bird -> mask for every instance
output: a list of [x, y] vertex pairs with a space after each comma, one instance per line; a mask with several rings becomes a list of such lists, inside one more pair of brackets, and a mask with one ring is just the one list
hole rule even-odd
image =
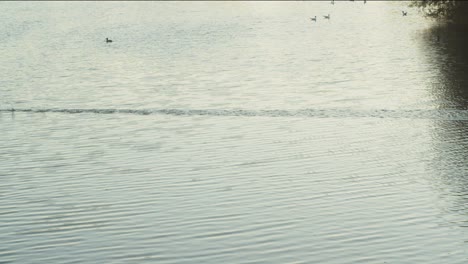
[[106, 38], [106, 43], [111, 43], [113, 41], [110, 39]]
[[326, 19], [330, 19], [330, 14], [326, 15], [322, 16]]
[[405, 16], [407, 16], [407, 12], [403, 11], [402, 10], [402, 15]]
[[316, 20], [316, 16], [315, 15], [312, 19], [312, 17], [310, 18], [312, 22], [313, 21], [316, 22], [317, 18]]

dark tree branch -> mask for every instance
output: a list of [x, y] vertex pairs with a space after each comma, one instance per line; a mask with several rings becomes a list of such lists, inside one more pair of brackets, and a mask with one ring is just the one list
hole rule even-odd
[[459, 24], [468, 24], [468, 1], [446, 0], [416, 0], [411, 3], [412, 6], [420, 8], [426, 16], [437, 19], [441, 21], [444, 21]]

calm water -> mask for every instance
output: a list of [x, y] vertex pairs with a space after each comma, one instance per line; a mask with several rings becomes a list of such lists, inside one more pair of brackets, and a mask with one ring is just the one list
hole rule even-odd
[[[0, 165], [0, 263], [394, 263], [467, 263], [468, 257], [468, 58], [466, 34], [459, 29], [434, 27], [403, 3], [391, 2], [300, 2], [0, 2]], [[109, 45], [103, 41], [107, 36], [115, 41]], [[408, 17], [401, 16], [401, 9], [409, 10]], [[329, 21], [322, 18], [324, 14], [332, 14]], [[316, 24], [308, 19], [316, 15]]]

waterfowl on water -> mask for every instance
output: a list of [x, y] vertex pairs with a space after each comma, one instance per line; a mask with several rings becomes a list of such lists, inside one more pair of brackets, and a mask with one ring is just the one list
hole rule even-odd
[[330, 14], [326, 15], [322, 16], [326, 19], [330, 19]]
[[316, 16], [312, 17], [314, 18], [310, 18], [312, 22], [313, 21], [316, 22]]
[[107, 38], [106, 39], [106, 43], [111, 43], [113, 41]]

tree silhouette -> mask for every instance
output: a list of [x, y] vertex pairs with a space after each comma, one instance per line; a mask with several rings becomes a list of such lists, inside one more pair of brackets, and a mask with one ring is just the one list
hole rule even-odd
[[463, 24], [468, 25], [468, 2], [464, 1], [450, 0], [414, 0], [411, 5], [419, 8], [423, 11], [426, 16], [442, 21], [458, 24]]

